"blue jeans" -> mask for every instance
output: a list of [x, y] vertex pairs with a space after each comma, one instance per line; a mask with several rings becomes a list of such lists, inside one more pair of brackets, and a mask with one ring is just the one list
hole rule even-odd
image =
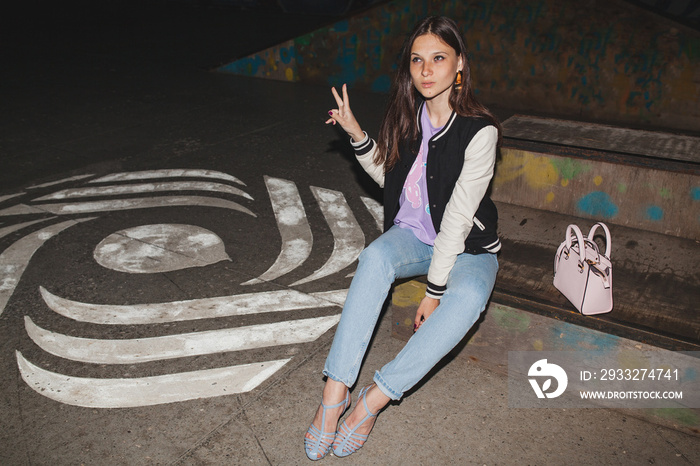
[[[368, 246], [360, 255], [358, 268], [352, 281], [331, 349], [326, 361], [323, 373], [331, 379], [352, 387], [357, 379], [360, 367], [383, 305], [391, 286], [396, 279], [427, 274], [433, 254], [433, 247], [423, 243], [408, 229], [394, 226]], [[400, 399], [406, 391], [417, 383], [450, 351], [461, 341], [485, 308], [495, 282], [498, 266], [496, 255], [489, 253], [474, 255], [464, 253], [459, 255], [448, 279], [446, 291], [437, 308], [410, 339], [397, 357], [375, 373], [374, 381], [384, 394], [394, 400]]]

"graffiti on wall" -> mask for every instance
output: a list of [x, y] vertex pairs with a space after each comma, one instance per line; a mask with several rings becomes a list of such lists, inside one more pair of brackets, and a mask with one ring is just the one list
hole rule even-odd
[[494, 178], [494, 199], [515, 204], [596, 219], [604, 219], [610, 222], [692, 239], [700, 239], [700, 204], [697, 193], [700, 188], [700, 176], [696, 165], [697, 154], [700, 149], [700, 138], [663, 132], [636, 130], [598, 124], [516, 115], [503, 122], [504, 140]]
[[640, 170], [638, 167], [504, 148], [495, 173], [492, 196], [494, 200], [519, 205], [600, 220], [641, 229], [693, 239], [700, 239], [700, 203], [698, 199], [700, 184], [698, 176], [655, 170]]
[[345, 84], [381, 93], [388, 90], [398, 54], [405, 36], [418, 19], [429, 14], [442, 14], [454, 18], [463, 30], [470, 53], [476, 91], [486, 103], [505, 105], [514, 109], [576, 115], [623, 123], [653, 124], [682, 129], [696, 130], [700, 125], [700, 80], [700, 32], [677, 27], [671, 22], [630, 4], [610, 2], [602, 8], [597, 4], [543, 0], [537, 2], [490, 0], [479, 2], [442, 2], [422, 0], [396, 0], [376, 7], [361, 14], [222, 67], [221, 71], [289, 80], [301, 80], [330, 85]]

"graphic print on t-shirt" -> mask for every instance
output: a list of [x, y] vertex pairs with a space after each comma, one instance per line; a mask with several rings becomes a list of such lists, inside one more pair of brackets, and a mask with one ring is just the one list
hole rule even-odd
[[404, 191], [406, 200], [410, 202], [412, 207], [416, 209], [420, 208], [422, 204], [421, 188], [419, 183], [423, 175], [424, 160], [423, 159], [423, 145], [421, 144], [420, 150], [414, 163], [408, 175], [404, 184]]

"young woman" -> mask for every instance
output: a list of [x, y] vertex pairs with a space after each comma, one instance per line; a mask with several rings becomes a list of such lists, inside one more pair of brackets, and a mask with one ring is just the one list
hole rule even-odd
[[[332, 449], [336, 456], [347, 456], [363, 446], [379, 412], [391, 400], [397, 400], [427, 374], [464, 337], [484, 309], [493, 288], [498, 268], [496, 253], [501, 247], [496, 231], [497, 213], [495, 206], [486, 193], [493, 174], [499, 137], [499, 124], [487, 109], [477, 102], [473, 94], [465, 44], [455, 23], [446, 17], [428, 17], [418, 23], [404, 47], [387, 110], [376, 143], [361, 128], [350, 108], [347, 87], [342, 86], [342, 97], [332, 88], [338, 108], [330, 111], [327, 123], [340, 124], [350, 137], [359, 162], [371, 177], [384, 188], [384, 233], [362, 252], [323, 373], [327, 378], [321, 404], [305, 437], [306, 454], [312, 460], [321, 459]], [[360, 390], [355, 408], [337, 430], [339, 419], [350, 405], [349, 388], [355, 384], [364, 355], [391, 286], [396, 278], [428, 275], [427, 291], [415, 315], [414, 334], [399, 354], [374, 375], [374, 383]]]

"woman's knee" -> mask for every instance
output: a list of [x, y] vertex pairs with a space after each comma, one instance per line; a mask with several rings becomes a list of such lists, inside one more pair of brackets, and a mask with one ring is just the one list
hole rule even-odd
[[369, 266], [373, 270], [377, 271], [381, 270], [390, 275], [393, 271], [394, 265], [389, 251], [382, 244], [375, 241], [365, 248], [361, 253], [358, 259], [360, 266]]

